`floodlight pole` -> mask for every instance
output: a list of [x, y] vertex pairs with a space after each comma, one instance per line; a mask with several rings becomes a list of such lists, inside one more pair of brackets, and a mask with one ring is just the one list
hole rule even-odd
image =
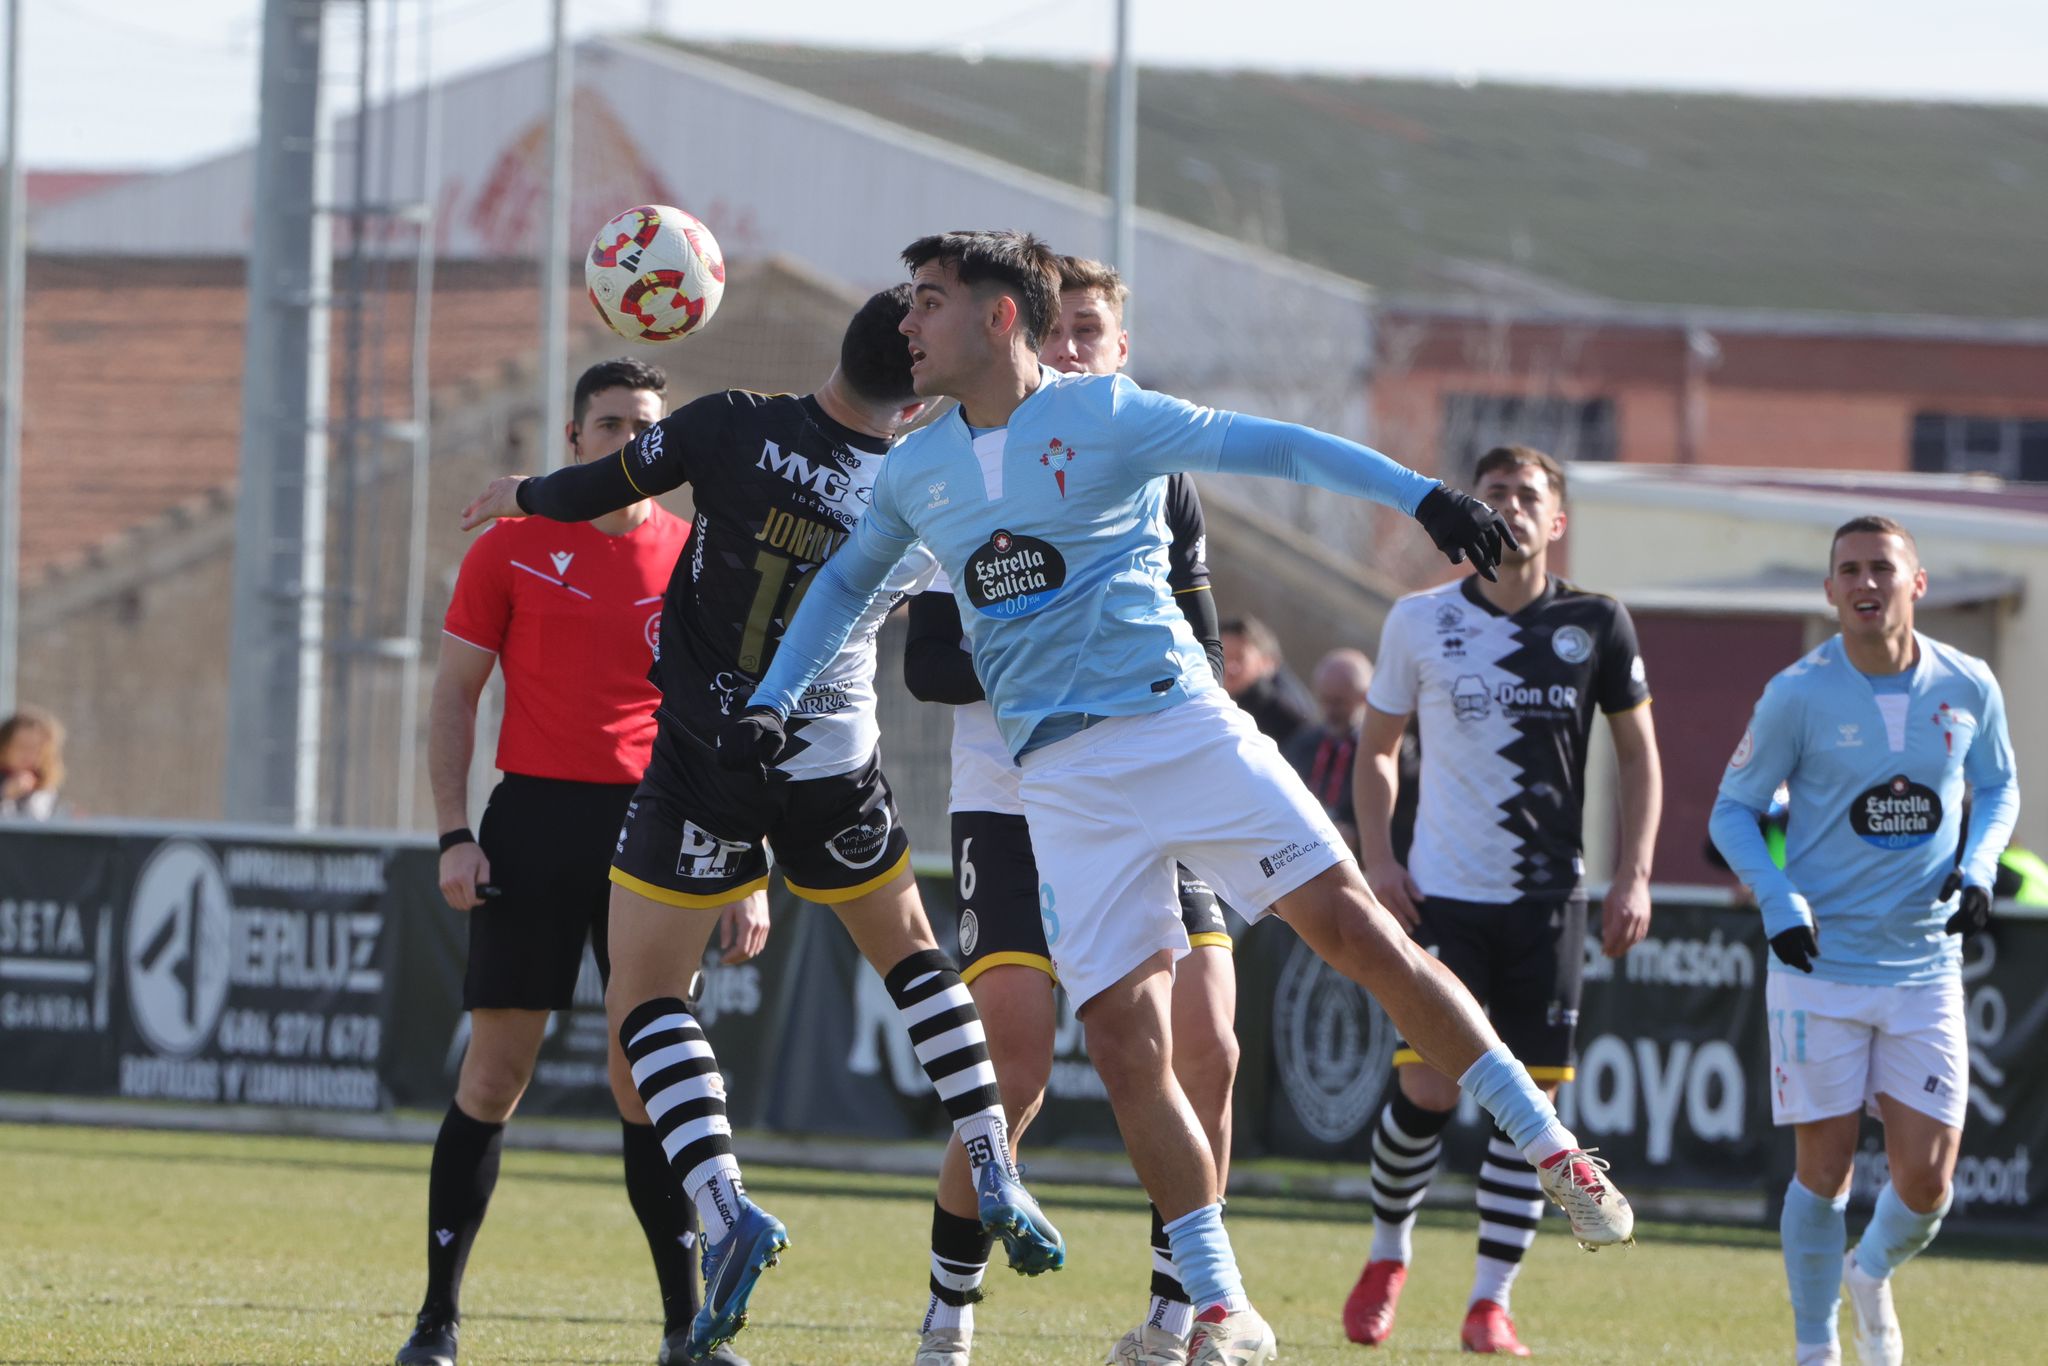
[[0, 716], [11, 715], [17, 706], [20, 603], [20, 511], [21, 423], [24, 309], [25, 210], [19, 140], [21, 71], [20, 0], [8, 0], [4, 204], [0, 204], [0, 313], [4, 313], [4, 335], [0, 335]]
[[539, 454], [546, 471], [566, 464], [564, 432], [568, 420], [565, 387], [566, 356], [565, 309], [568, 278], [572, 73], [565, 18], [566, 0], [552, 0], [552, 44], [549, 69], [548, 182], [548, 212], [541, 245], [540, 284], [542, 299], [539, 377], [542, 420]]
[[[1131, 0], [1117, 0], [1114, 65], [1111, 102], [1108, 190], [1111, 202], [1110, 262], [1117, 268], [1127, 286], [1134, 286], [1135, 244], [1134, 209], [1136, 162], [1136, 72], [1131, 43]], [[1129, 322], [1129, 307], [1127, 303], [1125, 322]]]
[[222, 812], [231, 821], [311, 826], [317, 821], [325, 619], [329, 311], [331, 300], [331, 145], [323, 114], [321, 63], [325, 0], [266, 0], [263, 21], [258, 144], [255, 157], [252, 235], [247, 272], [247, 317], [235, 540]]

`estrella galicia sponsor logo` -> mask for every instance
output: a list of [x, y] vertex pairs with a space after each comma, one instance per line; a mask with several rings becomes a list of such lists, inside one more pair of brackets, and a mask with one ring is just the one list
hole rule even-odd
[[1271, 854], [1260, 859], [1260, 867], [1265, 877], [1271, 878], [1291, 864], [1323, 847], [1322, 840], [1311, 840], [1306, 843], [1292, 842]]
[[1584, 629], [1576, 625], [1568, 624], [1555, 631], [1551, 640], [1552, 648], [1557, 657], [1567, 663], [1576, 664], [1584, 662], [1592, 653], [1592, 639]]
[[889, 809], [885, 806], [864, 816], [861, 821], [833, 835], [828, 842], [828, 851], [834, 860], [851, 869], [862, 870], [872, 867], [884, 854], [888, 846], [892, 823]]
[[1461, 723], [1485, 719], [1491, 713], [1491, 700], [1484, 679], [1477, 674], [1462, 674], [1453, 681], [1451, 693], [1455, 716]]
[[1858, 795], [1852, 802], [1849, 814], [1851, 828], [1868, 842], [1882, 849], [1907, 849], [1921, 844], [1932, 838], [1942, 823], [1942, 805], [1937, 793], [1901, 774]]
[[984, 614], [1001, 618], [1014, 618], [1031, 614], [1049, 603], [1066, 581], [1067, 569], [1062, 555], [1053, 545], [1033, 537], [999, 530], [969, 558], [966, 591], [970, 602]]

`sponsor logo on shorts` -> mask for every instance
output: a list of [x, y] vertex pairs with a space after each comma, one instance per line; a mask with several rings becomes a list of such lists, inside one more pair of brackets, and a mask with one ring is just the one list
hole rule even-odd
[[1260, 859], [1260, 867], [1265, 877], [1270, 878], [1293, 863], [1324, 847], [1320, 839], [1305, 843], [1292, 842], [1271, 854]]
[[1000, 529], [969, 557], [965, 587], [968, 600], [983, 614], [1000, 618], [1015, 618], [1031, 614], [1049, 603], [1066, 581], [1067, 569], [1061, 552], [1046, 541]]
[[720, 839], [687, 820], [683, 826], [677, 869], [678, 877], [694, 879], [720, 879], [732, 876], [738, 859], [751, 850], [752, 844]]
[[1552, 636], [1551, 643], [1554, 653], [1566, 663], [1575, 664], [1582, 663], [1591, 656], [1593, 645], [1590, 635], [1582, 628], [1576, 625], [1567, 625], [1558, 629]]
[[1941, 826], [1943, 813], [1939, 794], [1901, 774], [1858, 795], [1850, 804], [1849, 819], [1852, 829], [1868, 842], [1880, 848], [1894, 850], [1910, 848], [1927, 842]]
[[963, 957], [970, 957], [975, 953], [979, 940], [978, 915], [972, 909], [961, 912], [958, 933], [959, 949]]
[[873, 866], [886, 851], [893, 824], [889, 810], [885, 806], [867, 816], [860, 822], [833, 835], [826, 846], [834, 860], [851, 869], [860, 870]]
[[1383, 1012], [1362, 989], [1326, 964], [1304, 943], [1295, 944], [1282, 968], [1275, 992], [1272, 1022], [1275, 1057], [1283, 1092], [1307, 1131], [1320, 1141], [1334, 1143], [1350, 1140], [1369, 1124], [1392, 1063], [1393, 1029]]

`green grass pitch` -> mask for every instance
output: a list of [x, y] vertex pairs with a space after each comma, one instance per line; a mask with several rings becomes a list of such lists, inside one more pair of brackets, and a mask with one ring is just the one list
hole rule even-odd
[[[0, 1126], [0, 1363], [369, 1363], [386, 1362], [407, 1333], [421, 1287], [426, 1147], [101, 1129]], [[659, 1331], [654, 1281], [612, 1159], [512, 1150], [468, 1271], [462, 1356], [465, 1363], [652, 1362]], [[1638, 1248], [1585, 1255], [1548, 1219], [1515, 1292], [1522, 1336], [1548, 1362], [1788, 1362], [1789, 1317], [1774, 1236], [1758, 1231], [1644, 1225]], [[930, 1187], [920, 1180], [763, 1168], [748, 1173], [753, 1193], [789, 1224], [794, 1246], [755, 1294], [753, 1323], [736, 1344], [759, 1366], [885, 1366], [908, 1363], [924, 1299]], [[1454, 1355], [1472, 1255], [1472, 1216], [1453, 1211], [1426, 1213], [1394, 1343], [1374, 1352], [1345, 1343], [1336, 1316], [1365, 1248], [1369, 1218], [1364, 1207], [1249, 1198], [1233, 1201], [1230, 1228], [1252, 1292], [1280, 1336], [1283, 1363], [1417, 1363]], [[1095, 1362], [1143, 1310], [1146, 1268], [1144, 1204], [1131, 1192], [1052, 1186], [1039, 1192], [1070, 1241], [1068, 1270], [1029, 1282], [996, 1268], [978, 1318], [978, 1366]], [[2048, 1271], [2038, 1251], [1955, 1241], [1902, 1271], [1897, 1290], [1911, 1361], [1974, 1363], [2048, 1361]]]

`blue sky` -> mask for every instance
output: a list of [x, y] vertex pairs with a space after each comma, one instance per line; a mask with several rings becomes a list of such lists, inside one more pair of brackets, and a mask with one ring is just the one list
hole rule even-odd
[[[1133, 0], [1135, 45], [1143, 63], [1244, 66], [1573, 84], [1906, 99], [1966, 99], [2048, 104], [2048, 4], [2040, 0], [1860, 0], [1714, 0], [1710, 5], [1647, 0], [1233, 0]], [[24, 161], [36, 167], [172, 166], [249, 142], [254, 136], [260, 0], [22, 0], [25, 32]], [[1104, 58], [1109, 50], [1113, 0], [983, 0], [973, 9], [899, 0], [760, 0], [749, 6], [681, 0], [569, 0], [570, 29], [577, 34], [642, 30], [654, 22], [676, 35], [978, 53]], [[416, 83], [421, 8], [432, 17], [431, 70], [445, 76], [537, 52], [547, 39], [549, 6], [540, 0], [371, 0], [372, 21], [380, 31], [397, 16], [399, 85]], [[352, 70], [357, 6], [336, 3], [328, 66], [338, 76]]]

